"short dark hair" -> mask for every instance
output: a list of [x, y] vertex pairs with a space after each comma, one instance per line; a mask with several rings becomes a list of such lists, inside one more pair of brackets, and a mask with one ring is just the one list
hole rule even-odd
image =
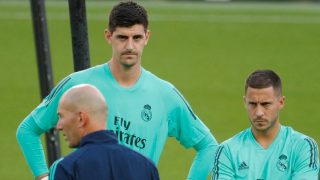
[[257, 70], [250, 74], [246, 80], [245, 89], [245, 94], [247, 91], [248, 87], [259, 89], [271, 87], [273, 87], [274, 90], [278, 92], [278, 96], [282, 94], [282, 85], [280, 77], [273, 71], [271, 70]]
[[144, 27], [145, 32], [147, 31], [148, 27], [148, 17], [147, 12], [144, 7], [143, 7], [135, 2], [131, 1], [127, 1], [125, 2], [121, 2], [113, 7], [110, 13], [109, 18], [108, 30], [112, 33], [114, 32], [117, 27], [130, 27], [134, 25], [139, 24], [143, 25]]

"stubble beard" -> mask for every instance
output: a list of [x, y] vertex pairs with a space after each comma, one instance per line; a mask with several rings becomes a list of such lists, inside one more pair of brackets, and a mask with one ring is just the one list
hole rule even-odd
[[124, 69], [129, 69], [137, 65], [137, 63], [138, 65], [140, 61], [138, 55], [135, 56], [137, 57], [131, 58], [123, 58], [121, 57], [119, 61], [122, 67], [126, 68]]
[[253, 122], [252, 120], [251, 123], [252, 127], [256, 130], [255, 131], [263, 133], [266, 133], [267, 132], [274, 127], [275, 127], [275, 126], [277, 122], [277, 120], [271, 120], [273, 121], [262, 119], [265, 121], [260, 122], [256, 122], [256, 118]]

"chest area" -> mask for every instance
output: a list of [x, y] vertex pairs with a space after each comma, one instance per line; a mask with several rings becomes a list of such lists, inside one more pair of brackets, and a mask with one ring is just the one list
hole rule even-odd
[[[142, 127], [149, 128], [155, 128], [160, 126], [167, 121], [167, 115], [169, 110], [165, 104], [165, 99], [155, 95], [154, 93], [148, 93], [142, 94], [139, 92], [135, 93], [121, 93], [106, 97], [109, 109], [108, 110], [108, 124], [109, 128], [114, 129], [121, 129], [126, 131], [130, 131], [134, 129], [138, 130]], [[146, 131], [148, 130], [144, 129]]]
[[139, 125], [150, 126], [160, 126], [158, 125], [164, 122], [161, 122], [166, 120], [166, 113], [171, 110], [165, 103], [169, 100], [161, 93], [161, 89], [157, 89], [150, 87], [145, 87], [143, 86], [136, 89], [120, 89], [116, 87], [109, 83], [105, 83], [103, 84], [99, 84], [98, 86], [100, 90], [105, 97], [108, 108], [108, 126], [111, 128], [119, 127], [118, 128], [127, 130], [132, 129], [136, 125], [141, 126]]
[[159, 137], [159, 133], [164, 134], [160, 137], [166, 137], [168, 126], [168, 115], [172, 108], [167, 107], [167, 103], [168, 99], [161, 93], [161, 89], [147, 88], [142, 87], [134, 90], [121, 90], [105, 83], [104, 85], [99, 84], [100, 88], [99, 88], [105, 97], [108, 108], [107, 129], [112, 130], [117, 136], [120, 142], [121, 143], [140, 149], [144, 149], [150, 146], [151, 147], [150, 143], [152, 143], [155, 138]]
[[257, 179], [261, 180], [276, 179], [274, 180], [281, 179], [290, 179], [292, 172], [292, 168], [294, 160], [291, 156], [291, 150], [288, 148], [279, 146], [281, 147], [268, 150], [257, 149], [253, 150], [249, 150], [249, 147], [246, 151], [242, 151], [242, 153], [238, 153], [238, 156], [234, 160], [235, 163], [233, 168], [235, 169], [237, 179]]

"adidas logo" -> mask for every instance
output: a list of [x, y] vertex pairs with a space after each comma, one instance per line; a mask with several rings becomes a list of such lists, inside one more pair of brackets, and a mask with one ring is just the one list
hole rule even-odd
[[249, 167], [244, 161], [239, 165], [238, 170], [242, 170], [250, 168]]

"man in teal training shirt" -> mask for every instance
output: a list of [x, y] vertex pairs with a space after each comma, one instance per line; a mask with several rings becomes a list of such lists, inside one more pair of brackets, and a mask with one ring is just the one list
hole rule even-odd
[[58, 120], [57, 113], [57, 108], [60, 98], [66, 90], [76, 85], [85, 83], [90, 84], [98, 88], [104, 96], [108, 104], [109, 110], [107, 125], [108, 129], [113, 131], [117, 136], [120, 143], [125, 145], [148, 157], [157, 165], [164, 147], [167, 137], [174, 137], [186, 148], [193, 147], [197, 152], [189, 172], [188, 179], [202, 180], [206, 178], [213, 166], [212, 158], [217, 147], [217, 142], [209, 130], [202, 122], [192, 110], [188, 103], [176, 88], [171, 84], [157, 77], [145, 69], [141, 65], [141, 58], [144, 47], [147, 45], [150, 35], [148, 28], [148, 18], [146, 10], [141, 6], [134, 2], [128, 2], [122, 2], [113, 7], [109, 16], [109, 23], [108, 27], [105, 31], [105, 38], [112, 48], [112, 57], [107, 63], [93, 67], [89, 69], [71, 74], [61, 81], [42, 102], [39, 106], [34, 109], [23, 121], [17, 129], [17, 138], [29, 166], [37, 180], [47, 176], [48, 170], [40, 137], [45, 132], [56, 125]]
[[317, 144], [313, 139], [286, 126], [281, 125], [279, 121], [279, 112], [284, 106], [285, 98], [282, 94], [282, 87], [280, 77], [274, 72], [270, 70], [257, 70], [250, 75], [246, 80], [244, 101], [248, 114], [251, 123], [251, 127], [241, 132], [230, 139], [222, 143], [217, 150], [214, 165], [212, 176], [212, 180], [221, 179], [225, 180], [235, 179], [258, 180], [317, 180], [319, 169], [319, 153]]

